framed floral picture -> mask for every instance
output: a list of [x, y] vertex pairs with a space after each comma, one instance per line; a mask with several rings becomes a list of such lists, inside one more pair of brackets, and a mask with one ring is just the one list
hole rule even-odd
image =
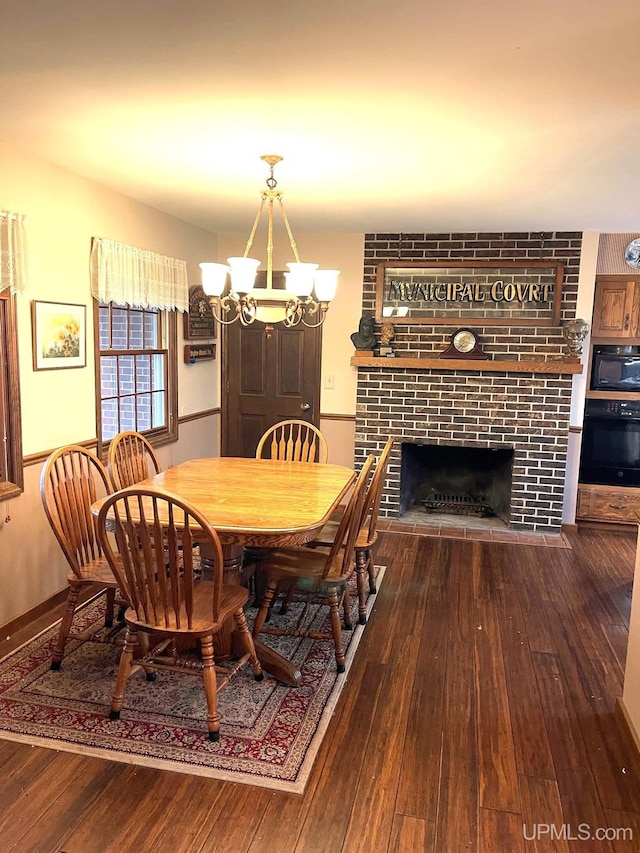
[[73, 368], [86, 366], [86, 305], [81, 305], [42, 301], [32, 301], [33, 362], [35, 370]]

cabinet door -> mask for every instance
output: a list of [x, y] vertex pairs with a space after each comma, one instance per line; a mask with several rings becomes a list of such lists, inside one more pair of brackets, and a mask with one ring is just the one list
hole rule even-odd
[[590, 520], [614, 523], [632, 523], [637, 524], [640, 518], [640, 489], [627, 487], [612, 487], [580, 484], [578, 488], [578, 498], [576, 514], [576, 520]]
[[592, 335], [603, 337], [637, 337], [640, 321], [638, 315], [640, 311], [640, 304], [638, 299], [640, 291], [635, 280], [628, 280], [620, 276], [613, 279], [597, 279], [595, 296]]

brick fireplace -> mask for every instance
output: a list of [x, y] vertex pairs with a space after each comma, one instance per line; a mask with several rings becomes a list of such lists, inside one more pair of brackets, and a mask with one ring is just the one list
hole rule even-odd
[[[471, 370], [455, 369], [455, 362], [447, 361], [429, 367], [399, 366], [400, 357], [436, 358], [446, 346], [455, 327], [412, 324], [395, 326], [396, 359], [377, 358], [374, 365], [359, 366], [356, 414], [356, 464], [360, 466], [368, 453], [379, 454], [389, 434], [397, 438], [391, 455], [380, 515], [397, 519], [405, 509], [401, 504], [402, 445], [408, 443], [446, 448], [478, 448], [508, 452], [512, 460], [510, 473], [511, 489], [504, 520], [510, 529], [557, 533], [561, 528], [572, 384], [570, 373], [509, 370], [483, 370], [481, 361]], [[553, 259], [565, 263], [561, 313], [562, 320], [575, 317], [581, 241], [581, 233], [528, 233], [470, 234], [368, 234], [365, 239], [363, 312], [374, 314], [376, 270], [379, 261], [412, 260], [490, 260]], [[564, 341], [559, 327], [478, 327], [485, 351], [496, 361], [536, 361], [561, 359]]]

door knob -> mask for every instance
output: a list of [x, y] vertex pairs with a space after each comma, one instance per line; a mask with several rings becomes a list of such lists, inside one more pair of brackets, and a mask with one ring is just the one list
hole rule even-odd
[[301, 410], [303, 410], [305, 411], [310, 409], [311, 407], [312, 406], [308, 403], [302, 403], [300, 406]]

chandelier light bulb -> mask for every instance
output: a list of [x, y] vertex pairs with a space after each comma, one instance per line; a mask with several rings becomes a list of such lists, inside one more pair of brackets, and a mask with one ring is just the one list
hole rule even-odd
[[199, 264], [201, 270], [202, 282], [202, 288], [207, 296], [220, 297], [226, 287], [227, 275], [229, 271], [229, 266], [220, 263], [208, 262], [204, 262]]
[[336, 295], [338, 278], [340, 270], [316, 270], [314, 285], [316, 298], [321, 302], [331, 302]]
[[291, 272], [284, 274], [287, 282], [287, 290], [299, 297], [306, 297], [310, 296], [314, 285], [314, 274], [318, 268], [318, 264], [310, 263], [287, 263], [286, 265]]
[[231, 285], [234, 292], [241, 294], [245, 294], [252, 290], [254, 286], [258, 267], [262, 261], [256, 259], [245, 257], [231, 257], [227, 259], [230, 269]]

